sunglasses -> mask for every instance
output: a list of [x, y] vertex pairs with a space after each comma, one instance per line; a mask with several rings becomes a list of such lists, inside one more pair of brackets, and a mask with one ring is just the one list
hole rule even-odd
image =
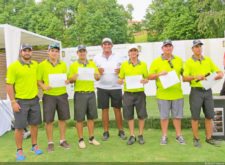
[[171, 60], [168, 60], [168, 62], [170, 66], [170, 68], [174, 68], [173, 64], [172, 64]]

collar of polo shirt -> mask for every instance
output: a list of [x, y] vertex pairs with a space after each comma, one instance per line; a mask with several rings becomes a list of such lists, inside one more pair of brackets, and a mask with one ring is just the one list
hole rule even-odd
[[20, 56], [19, 61], [22, 65], [29, 65], [33, 64], [31, 60], [28, 62], [23, 61], [21, 57]]
[[86, 58], [85, 62], [83, 62], [79, 59], [78, 58], [78, 63], [81, 64], [83, 64], [85, 66], [89, 64], [89, 62]]
[[60, 60], [58, 59], [56, 63], [57, 64], [53, 64], [48, 57], [47, 61], [53, 66], [57, 66], [56, 65], [60, 64]]
[[133, 65], [134, 66], [140, 65], [141, 63], [141, 62], [138, 58], [137, 64], [134, 65], [131, 61], [129, 58], [128, 63]]
[[197, 59], [195, 55], [192, 55], [192, 59], [195, 61], [200, 61], [205, 60], [204, 56], [201, 56], [200, 60], [198, 57]]
[[[162, 60], [169, 60], [167, 59], [166, 59], [164, 55], [162, 53], [161, 56]], [[174, 57], [176, 56], [172, 55], [170, 60], [172, 60], [176, 58]]]

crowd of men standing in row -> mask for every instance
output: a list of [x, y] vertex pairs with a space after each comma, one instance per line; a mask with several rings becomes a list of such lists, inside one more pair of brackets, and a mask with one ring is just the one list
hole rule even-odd
[[[78, 45], [77, 50], [78, 60], [73, 63], [68, 71], [65, 63], [60, 60], [60, 45], [56, 43], [50, 44], [48, 48], [48, 58], [39, 64], [35, 61], [31, 60], [32, 56], [32, 46], [27, 44], [21, 45], [20, 55], [18, 59], [8, 67], [7, 74], [7, 92], [11, 101], [15, 119], [15, 138], [17, 149], [16, 156], [16, 160], [26, 160], [22, 147], [24, 129], [30, 124], [32, 144], [31, 150], [38, 156], [44, 152], [37, 146], [38, 125], [41, 124], [42, 120], [38, 95], [38, 85], [43, 91], [43, 118], [45, 125], [48, 142], [47, 149], [48, 153], [54, 151], [53, 132], [53, 124], [56, 111], [58, 115], [58, 121], [60, 132], [60, 140], [59, 145], [69, 150], [70, 146], [66, 140], [66, 120], [70, 119], [70, 112], [69, 108], [68, 97], [65, 86], [59, 87], [51, 87], [49, 84], [49, 75], [67, 73], [68, 77], [64, 84], [74, 83], [74, 118], [78, 135], [78, 146], [82, 149], [87, 147], [83, 135], [83, 124], [86, 116], [89, 137], [88, 142], [94, 145], [100, 145], [94, 135], [94, 120], [98, 118], [97, 107], [102, 110], [103, 135], [102, 140], [108, 140], [110, 136], [109, 131], [109, 112], [110, 106], [113, 108], [118, 129], [118, 136], [123, 140], [127, 139], [122, 124], [123, 118], [128, 121], [130, 135], [127, 142], [128, 145], [132, 145], [137, 140], [139, 144], [144, 144], [144, 129], [145, 119], [148, 117], [146, 103], [146, 96], [144, 92], [144, 84], [147, 84], [149, 80], [156, 80], [157, 91], [156, 96], [160, 114], [162, 134], [160, 145], [166, 145], [168, 141], [167, 133], [170, 114], [171, 113], [176, 134], [176, 141], [181, 144], [185, 144], [185, 140], [182, 135], [181, 126], [181, 120], [183, 116], [183, 109], [184, 101], [180, 82], [168, 88], [164, 89], [159, 76], [164, 76], [174, 70], [179, 78], [186, 82], [190, 82], [191, 91], [189, 100], [192, 120], [193, 143], [196, 148], [201, 146], [199, 138], [198, 130], [201, 108], [205, 115], [206, 142], [212, 145], [219, 145], [212, 137], [212, 120], [214, 116], [214, 107], [211, 89], [205, 90], [200, 82], [210, 73], [216, 73], [215, 80], [223, 79], [223, 73], [213, 62], [210, 58], [202, 55], [202, 47], [203, 43], [199, 40], [194, 40], [192, 48], [193, 54], [184, 64], [181, 58], [173, 54], [173, 45], [171, 40], [167, 40], [162, 43], [162, 54], [152, 62], [149, 71], [145, 62], [139, 60], [139, 51], [137, 46], [133, 45], [128, 49], [129, 60], [122, 62], [118, 55], [112, 53], [113, 43], [110, 38], [104, 38], [101, 45], [103, 53], [95, 57], [93, 61], [87, 59], [87, 48], [83, 45]], [[79, 79], [80, 69], [89, 68], [93, 70], [93, 76], [97, 83], [97, 103], [96, 98], [94, 80]], [[131, 89], [127, 87], [126, 78], [129, 76], [138, 76], [142, 76], [141, 82], [143, 87]], [[134, 127], [134, 112], [135, 108], [137, 112], [139, 132], [135, 134]], [[122, 85], [124, 85], [124, 95], [122, 92]], [[112, 67], [114, 71], [110, 71]]]

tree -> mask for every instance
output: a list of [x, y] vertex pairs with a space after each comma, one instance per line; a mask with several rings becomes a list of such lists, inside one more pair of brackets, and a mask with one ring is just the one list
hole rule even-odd
[[198, 8], [199, 12], [198, 27], [199, 32], [203, 34], [205, 38], [216, 37], [224, 37], [225, 25], [225, 1], [223, 0], [204, 0], [199, 3]]
[[77, 13], [75, 17], [76, 21], [75, 31], [74, 36], [75, 40], [79, 43], [83, 43], [89, 45], [97, 45], [101, 43], [102, 38], [107, 37], [111, 37], [115, 44], [116, 43], [122, 43], [126, 42], [128, 38], [127, 33], [127, 24], [128, 20], [126, 16], [126, 12], [123, 7], [117, 4], [116, 0], [86, 0], [86, 2], [80, 1], [79, 5], [78, 6]]
[[197, 25], [196, 21], [197, 15], [195, 11], [193, 10], [191, 1], [179, 0], [154, 0], [150, 5], [147, 11], [147, 13], [145, 17], [145, 24], [148, 31], [148, 40], [150, 41], [154, 41], [163, 40], [168, 38], [173, 39], [188, 39], [192, 37], [197, 38], [201, 37], [199, 36], [201, 35], [196, 34]]

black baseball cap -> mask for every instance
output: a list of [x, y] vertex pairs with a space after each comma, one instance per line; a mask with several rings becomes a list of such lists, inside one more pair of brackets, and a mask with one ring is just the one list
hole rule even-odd
[[173, 46], [172, 41], [168, 39], [164, 41], [163, 42], [162, 48], [163, 47], [167, 45], [169, 45]]
[[48, 50], [52, 49], [56, 48], [54, 49], [59, 49], [60, 51], [60, 44], [55, 42], [54, 42], [50, 44], [49, 43]]
[[32, 50], [32, 45], [28, 44], [22, 44], [21, 46], [21, 50], [29, 49]]
[[85, 45], [79, 45], [78, 44], [77, 51], [84, 50], [86, 51], [87, 50]]
[[202, 40], [194, 40], [193, 43], [192, 48], [198, 45], [202, 45], [201, 46], [204, 44], [200, 41]]

